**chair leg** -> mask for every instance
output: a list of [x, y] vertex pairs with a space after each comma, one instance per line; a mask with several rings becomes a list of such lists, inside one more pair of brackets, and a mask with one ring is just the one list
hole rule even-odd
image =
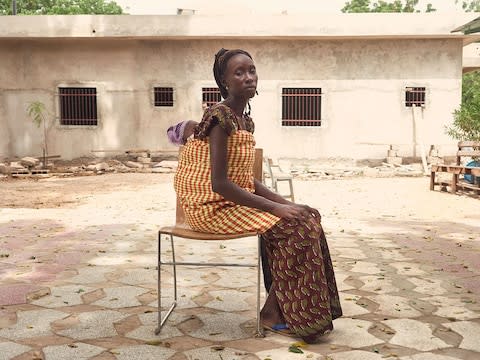
[[162, 233], [159, 233], [158, 238], [158, 276], [157, 274], [158, 282], [157, 286], [158, 300], [158, 324], [154, 334], [158, 335], [160, 333], [163, 326], [170, 315], [173, 311], [177, 304], [177, 289], [176, 266], [175, 254], [174, 250], [173, 237], [170, 233], [170, 239], [172, 251], [172, 261], [174, 281], [174, 300], [173, 302], [167, 311], [166, 315], [162, 319], [161, 312], [161, 263], [161, 237]]
[[294, 198], [293, 185], [293, 180], [291, 179], [287, 180], [289, 181], [290, 193], [290, 197], [292, 202], [295, 202]]
[[260, 282], [261, 276], [260, 278], [261, 260], [261, 237], [259, 234], [258, 239], [258, 243], [257, 248], [258, 246], [257, 267], [257, 294], [256, 315], [257, 328], [256, 330], [255, 337], [259, 338], [261, 337], [265, 337], [265, 335], [262, 326], [261, 328], [260, 313]]

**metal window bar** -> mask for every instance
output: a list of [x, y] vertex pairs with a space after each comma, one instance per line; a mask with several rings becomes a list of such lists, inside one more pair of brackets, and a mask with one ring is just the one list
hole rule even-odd
[[91, 126], [95, 126], [98, 124], [97, 111], [97, 95], [96, 88], [62, 87], [59, 90], [60, 116], [60, 125]]
[[202, 89], [202, 104], [206, 104], [208, 108], [209, 107], [221, 101], [221, 96], [220, 91], [218, 87], [205, 87], [203, 88]]
[[322, 93], [321, 88], [282, 88], [282, 126], [301, 126], [306, 127], [317, 126], [321, 126], [321, 101]]
[[406, 87], [405, 92], [405, 105], [406, 107], [419, 106], [425, 105], [425, 100], [426, 88], [424, 87]]
[[174, 103], [173, 94], [174, 89], [171, 87], [154, 87], [154, 106], [161, 107], [173, 107]]

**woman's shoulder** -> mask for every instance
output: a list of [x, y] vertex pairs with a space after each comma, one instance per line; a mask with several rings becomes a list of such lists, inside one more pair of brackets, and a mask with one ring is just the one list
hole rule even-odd
[[236, 131], [235, 115], [234, 114], [230, 107], [220, 102], [212, 105], [208, 108], [204, 112], [202, 120], [196, 128], [195, 133], [195, 138], [203, 139], [207, 137], [212, 127], [218, 124], [223, 128], [224, 128], [228, 135], [230, 135]]

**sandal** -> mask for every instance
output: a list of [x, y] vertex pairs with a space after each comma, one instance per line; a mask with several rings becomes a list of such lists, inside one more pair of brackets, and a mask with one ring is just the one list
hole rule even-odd
[[276, 324], [270, 327], [270, 326], [263, 324], [262, 323], [263, 328], [269, 331], [282, 335], [290, 337], [298, 337], [288, 326], [287, 324]]

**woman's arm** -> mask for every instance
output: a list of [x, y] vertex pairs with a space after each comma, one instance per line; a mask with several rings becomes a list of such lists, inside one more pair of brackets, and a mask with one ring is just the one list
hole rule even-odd
[[[293, 218], [305, 215], [310, 212], [305, 207], [299, 206], [291, 203], [282, 198], [282, 200], [267, 189], [262, 190], [258, 193], [253, 194], [240, 187], [228, 179], [227, 172], [227, 147], [228, 135], [221, 126], [217, 125], [211, 129], [209, 136], [210, 144], [211, 178], [212, 190], [224, 197], [224, 198], [237, 204], [254, 208], [269, 212], [279, 217]], [[261, 195], [263, 192], [266, 196]], [[267, 192], [270, 193], [267, 197]]]

